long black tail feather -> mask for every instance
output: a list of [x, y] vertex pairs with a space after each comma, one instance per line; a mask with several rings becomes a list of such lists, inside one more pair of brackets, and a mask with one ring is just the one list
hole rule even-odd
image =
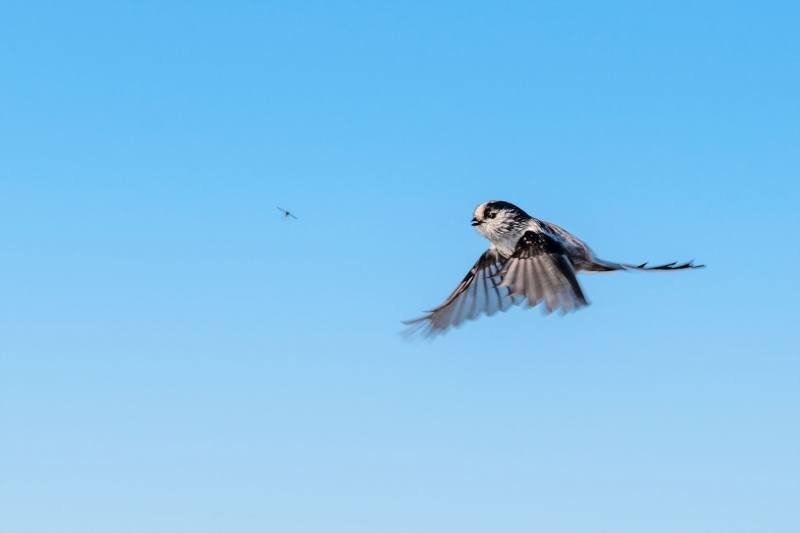
[[700, 268], [705, 268], [705, 265], [694, 265], [692, 260], [685, 263], [679, 264], [676, 262], [671, 263], [657, 266], [645, 266], [649, 263], [645, 263], [631, 268], [638, 270], [680, 270]]
[[666, 264], [655, 266], [648, 266], [647, 262], [637, 265], [631, 265], [611, 262], [595, 259], [588, 268], [581, 269], [594, 272], [606, 272], [624, 270], [660, 271], [686, 270], [700, 268], [705, 268], [705, 265], [695, 265], [692, 260], [684, 263], [673, 262]]

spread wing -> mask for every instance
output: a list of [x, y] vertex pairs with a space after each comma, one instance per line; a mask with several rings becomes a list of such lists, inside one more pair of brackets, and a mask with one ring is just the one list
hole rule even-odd
[[543, 301], [549, 314], [557, 308], [566, 313], [588, 305], [577, 279], [572, 265], [562, 244], [546, 233], [535, 231], [527, 231], [518, 241], [514, 252], [504, 264], [498, 275], [502, 280], [499, 286], [510, 288], [510, 297], [526, 298], [529, 306], [533, 307]]
[[406, 333], [411, 334], [419, 332], [427, 336], [434, 336], [443, 332], [451, 326], [458, 326], [467, 320], [476, 319], [480, 314], [492, 315], [499, 311], [505, 311], [513, 305], [521, 303], [523, 299], [510, 297], [510, 289], [502, 285], [499, 276], [506, 260], [492, 247], [483, 254], [451, 295], [442, 304], [421, 317], [404, 323], [410, 326]]

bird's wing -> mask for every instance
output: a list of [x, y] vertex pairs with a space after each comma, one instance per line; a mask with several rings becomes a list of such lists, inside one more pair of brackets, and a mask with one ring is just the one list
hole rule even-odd
[[434, 336], [443, 332], [451, 326], [457, 326], [467, 320], [476, 319], [480, 314], [492, 315], [499, 311], [504, 311], [513, 305], [521, 303], [524, 299], [509, 297], [510, 289], [501, 285], [500, 275], [505, 259], [492, 247], [483, 254], [451, 295], [442, 304], [421, 317], [404, 323], [410, 326], [406, 333], [411, 334], [419, 332], [426, 336]]
[[548, 313], [558, 309], [566, 313], [588, 305], [564, 247], [559, 241], [546, 233], [537, 231], [527, 231], [518, 241], [514, 252], [497, 275], [503, 279], [499, 286], [510, 288], [510, 297], [526, 298], [531, 307], [543, 301]]

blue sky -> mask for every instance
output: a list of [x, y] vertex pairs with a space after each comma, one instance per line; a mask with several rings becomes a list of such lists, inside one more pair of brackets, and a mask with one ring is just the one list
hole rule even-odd
[[[791, 2], [537, 3], [520, 2], [86, 3], [4, 2], [0, 8], [0, 503], [0, 530], [11, 532], [529, 532], [794, 532], [800, 529], [800, 285], [795, 267], [800, 263], [800, 6]], [[490, 199], [505, 199], [580, 236], [603, 258], [625, 262], [697, 260], [709, 268], [691, 272], [580, 277], [592, 306], [564, 318], [519, 309], [468, 324], [432, 342], [403, 342], [400, 323], [443, 301], [488, 244], [468, 225], [475, 205]], [[293, 210], [299, 220], [281, 221], [276, 205]]]

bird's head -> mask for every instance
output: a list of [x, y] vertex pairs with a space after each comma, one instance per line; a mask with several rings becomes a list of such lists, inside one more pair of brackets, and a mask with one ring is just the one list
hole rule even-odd
[[511, 234], [515, 234], [525, 225], [531, 217], [521, 209], [507, 202], [501, 201], [489, 201], [481, 204], [475, 209], [472, 224], [480, 234], [493, 242], [499, 239], [503, 239]]

